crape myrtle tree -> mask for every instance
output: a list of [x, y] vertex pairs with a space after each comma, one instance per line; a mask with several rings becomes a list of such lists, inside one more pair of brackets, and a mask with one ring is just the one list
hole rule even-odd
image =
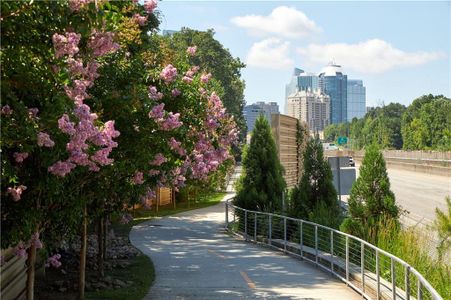
[[240, 180], [239, 186], [235, 200], [235, 204], [240, 207], [247, 209], [268, 212], [276, 212], [282, 210], [282, 198], [286, 188], [286, 184], [283, 175], [283, 168], [278, 160], [276, 145], [268, 122], [261, 114], [256, 120], [250, 143], [244, 154], [243, 163], [243, 174]]
[[[233, 119], [227, 114], [215, 90], [221, 91], [220, 84], [192, 62], [197, 52], [195, 44], [189, 47], [173, 62], [157, 44], [152, 43], [153, 35], [147, 35], [158, 23], [154, 13], [156, 1], [146, 1], [143, 6], [132, 1], [109, 2], [73, 1], [62, 3], [53, 1], [26, 2], [2, 2], [2, 141], [2, 200], [1, 204], [2, 248], [13, 247], [16, 255], [28, 256], [29, 272], [29, 295], [32, 295], [36, 249], [44, 246], [50, 257], [47, 263], [56, 267], [60, 266], [59, 255], [54, 252], [64, 239], [82, 229], [82, 246], [80, 258], [80, 298], [84, 298], [84, 267], [86, 251], [86, 233], [88, 220], [122, 210], [130, 204], [153, 196], [152, 189], [156, 186], [170, 186], [177, 189], [185, 184], [186, 179], [205, 180], [230, 158], [229, 149], [235, 142], [238, 134]], [[125, 214], [121, 217], [124, 222], [130, 220], [130, 216]]]
[[309, 139], [307, 146], [304, 152], [303, 163], [303, 173], [297, 186], [290, 192], [290, 215], [294, 217], [306, 219], [328, 226], [337, 228], [342, 220], [339, 202], [336, 191], [333, 185], [333, 179], [331, 170], [328, 162], [324, 159], [323, 148], [321, 142], [318, 137]]
[[390, 189], [390, 184], [383, 155], [375, 143], [366, 148], [362, 164], [359, 170], [360, 175], [352, 187], [348, 203], [349, 210], [348, 215], [343, 222], [341, 226], [341, 230], [364, 239], [374, 244], [377, 242], [380, 227], [384, 227], [386, 223], [395, 224], [394, 229], [398, 227], [399, 223], [398, 219], [401, 211], [395, 201], [395, 197], [393, 193]]

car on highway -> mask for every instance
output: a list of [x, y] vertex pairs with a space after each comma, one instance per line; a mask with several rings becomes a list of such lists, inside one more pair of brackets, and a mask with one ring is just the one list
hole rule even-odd
[[355, 167], [355, 163], [352, 157], [349, 157], [349, 166], [351, 167]]

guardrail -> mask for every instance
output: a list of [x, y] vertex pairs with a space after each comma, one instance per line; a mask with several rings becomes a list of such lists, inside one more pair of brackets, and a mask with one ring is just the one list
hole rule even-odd
[[225, 208], [225, 216], [226, 228], [232, 232], [241, 235], [247, 240], [262, 243], [310, 262], [339, 278], [367, 299], [387, 299], [420, 300], [425, 299], [444, 300], [422, 275], [405, 261], [359, 238], [322, 225], [300, 219], [269, 213], [247, 210], [233, 205], [227, 201]]

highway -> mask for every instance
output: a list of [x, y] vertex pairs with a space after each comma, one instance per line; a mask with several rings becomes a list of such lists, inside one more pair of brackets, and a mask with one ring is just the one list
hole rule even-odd
[[[391, 188], [395, 195], [397, 203], [405, 210], [409, 212], [404, 219], [410, 225], [414, 225], [418, 223], [425, 225], [430, 224], [435, 218], [435, 210], [438, 206], [442, 211], [447, 211], [445, 198], [447, 195], [451, 196], [451, 178], [443, 176], [431, 175], [425, 173], [415, 172], [392, 168], [389, 168], [388, 172]], [[359, 176], [358, 164], [356, 164], [356, 175]]]

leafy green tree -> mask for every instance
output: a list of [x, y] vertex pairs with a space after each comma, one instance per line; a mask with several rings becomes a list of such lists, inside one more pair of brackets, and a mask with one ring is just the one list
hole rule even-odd
[[438, 208], [436, 208], [436, 219], [433, 223], [432, 228], [438, 232], [439, 239], [439, 243], [437, 247], [439, 261], [443, 261], [444, 256], [448, 253], [451, 248], [451, 199], [448, 195], [446, 198], [448, 213], [444, 212]]
[[276, 145], [268, 122], [262, 115], [257, 118], [249, 146], [244, 156], [243, 163], [243, 173], [235, 201], [235, 204], [243, 208], [261, 211], [270, 212], [280, 211], [282, 207], [282, 195], [285, 191], [286, 185], [283, 175], [283, 169], [278, 159]]
[[447, 151], [451, 150], [451, 117], [451, 99], [441, 96], [425, 95], [413, 101], [402, 117], [402, 135], [405, 142], [403, 148], [407, 150], [442, 150]]
[[183, 53], [187, 47], [197, 45], [197, 55], [193, 60], [193, 64], [205, 69], [207, 72], [211, 72], [212, 76], [220, 82], [223, 92], [220, 96], [227, 111], [234, 116], [236, 122], [242, 134], [246, 133], [246, 123], [243, 116], [243, 109], [245, 104], [244, 97], [244, 90], [245, 84], [241, 77], [241, 69], [245, 67], [239, 58], [235, 58], [231, 55], [230, 51], [226, 48], [214, 38], [215, 32], [211, 29], [204, 31], [200, 31], [188, 28], [182, 28], [181, 31], [176, 33], [171, 38], [171, 46]]
[[360, 169], [360, 176], [353, 185], [348, 202], [349, 206], [349, 211], [348, 215], [341, 225], [341, 230], [357, 236], [374, 243], [377, 241], [379, 231], [381, 226], [388, 222], [394, 222], [398, 225], [398, 220], [400, 213], [400, 209], [395, 202], [395, 197], [393, 193], [390, 189], [390, 184], [383, 156], [375, 143], [366, 148], [365, 154]]
[[[336, 227], [340, 224], [341, 218], [341, 209], [337, 198], [337, 194], [333, 184], [333, 176], [329, 164], [324, 157], [322, 145], [318, 137], [308, 140], [307, 148], [304, 153], [304, 167], [303, 174], [298, 185], [292, 191], [290, 195], [290, 215], [301, 218], [318, 221], [320, 220], [324, 225]], [[329, 217], [324, 217], [325, 212], [329, 213]]]

